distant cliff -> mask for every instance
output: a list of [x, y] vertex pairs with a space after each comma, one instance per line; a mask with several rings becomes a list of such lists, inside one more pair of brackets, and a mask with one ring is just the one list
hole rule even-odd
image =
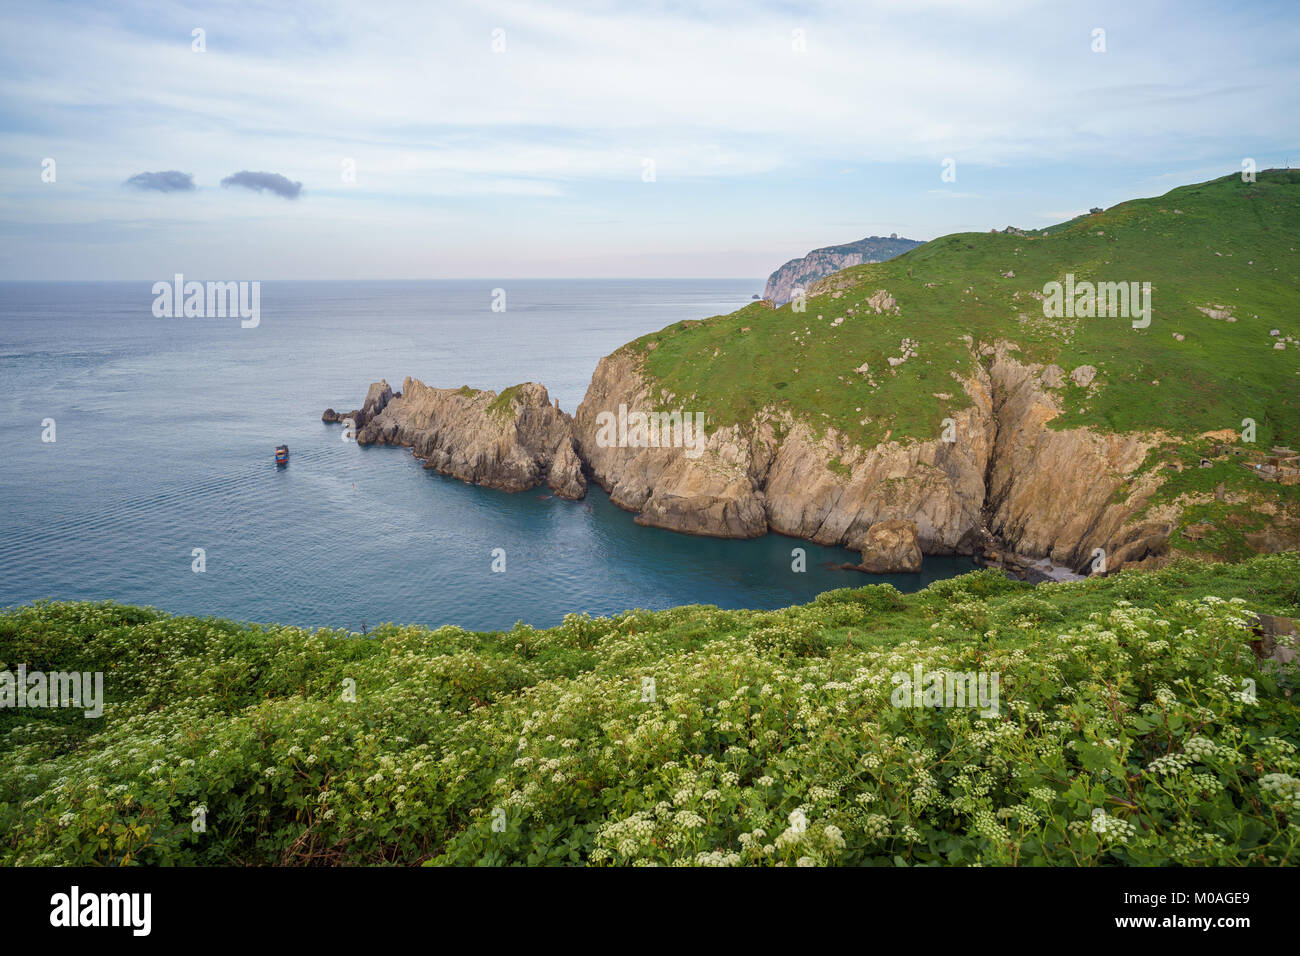
[[779, 306], [791, 300], [796, 288], [808, 289], [812, 282], [845, 268], [866, 263], [881, 262], [891, 259], [921, 245], [920, 241], [892, 236], [888, 238], [871, 236], [854, 242], [815, 249], [802, 258], [792, 259], [773, 272], [766, 284], [764, 298]]

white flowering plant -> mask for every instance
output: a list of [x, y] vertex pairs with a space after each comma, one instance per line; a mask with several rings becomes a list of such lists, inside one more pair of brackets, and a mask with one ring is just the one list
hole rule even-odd
[[[86, 720], [65, 710], [0, 710], [0, 862], [9, 865], [315, 864], [785, 866], [862, 865], [1289, 865], [1300, 859], [1300, 730], [1289, 671], [1259, 662], [1250, 647], [1252, 612], [1300, 614], [1300, 556], [1266, 556], [1235, 566], [1177, 562], [1164, 570], [1032, 588], [987, 571], [950, 579], [908, 596], [882, 585], [833, 591], [804, 606], [773, 612], [693, 606], [596, 618], [571, 614], [559, 627], [486, 633], [385, 625], [367, 635], [178, 617], [115, 604], [43, 603], [0, 611], [0, 669], [103, 670], [107, 702], [102, 719]], [[891, 674], [923, 670], [997, 673], [1002, 705], [994, 717], [968, 707], [893, 706]]]

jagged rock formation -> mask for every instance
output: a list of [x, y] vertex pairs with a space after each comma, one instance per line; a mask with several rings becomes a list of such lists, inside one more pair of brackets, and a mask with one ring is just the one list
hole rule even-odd
[[872, 236], [851, 243], [814, 249], [804, 257], [790, 260], [773, 272], [766, 283], [764, 298], [778, 306], [790, 301], [796, 288], [808, 289], [812, 283], [842, 269], [865, 263], [886, 261], [923, 244], [919, 241], [892, 236], [887, 238]]
[[[552, 404], [543, 385], [528, 382], [498, 393], [472, 389], [438, 389], [408, 377], [396, 396], [384, 381], [371, 385], [362, 411], [350, 413], [357, 423], [356, 439], [359, 444], [386, 444], [406, 446], [430, 468], [468, 482], [509, 491], [523, 491], [546, 483], [559, 496], [578, 500], [586, 494], [586, 481], [572, 441], [571, 417]], [[328, 410], [322, 420], [341, 420], [345, 417]]]
[[1044, 579], [1053, 576], [1047, 562], [1085, 574], [1094, 569], [1099, 550], [1106, 570], [1161, 561], [1179, 516], [1167, 507], [1136, 518], [1163, 479], [1159, 468], [1140, 471], [1150, 449], [1170, 436], [1142, 433], [1108, 434], [1084, 427], [1056, 430], [1048, 424], [1062, 412], [1059, 392], [1074, 386], [1058, 366], [1022, 362], [1016, 344], [1002, 340], [993, 345], [970, 343], [976, 370], [961, 384], [972, 404], [953, 415], [955, 441], [888, 441], [867, 448], [854, 443], [831, 427], [817, 433], [807, 422], [767, 407], [748, 422], [716, 428], [705, 436], [697, 458], [685, 446], [641, 447], [609, 441], [600, 431], [600, 413], [658, 405], [634, 351], [625, 347], [600, 360], [583, 402], [572, 417], [560, 411], [537, 382], [520, 385], [502, 392], [434, 388], [408, 377], [397, 394], [384, 381], [371, 385], [362, 408], [342, 415], [327, 409], [324, 421], [354, 420], [358, 443], [406, 445], [429, 467], [469, 482], [516, 492], [547, 483], [561, 497], [581, 499], [589, 476], [640, 524], [700, 535], [748, 539], [771, 531], [864, 553], [860, 568], [878, 573], [919, 570], [919, 554], [978, 554], [987, 562]]
[[622, 404], [634, 408], [654, 405], [635, 355], [624, 348], [602, 359], [574, 419], [576, 447], [592, 476], [620, 507], [637, 512], [638, 523], [691, 533], [750, 538], [771, 530], [825, 544], [863, 551], [879, 523], [911, 522], [924, 553], [972, 554], [988, 532], [1019, 554], [1083, 570], [1097, 547], [1106, 550], [1111, 568], [1160, 553], [1173, 526], [1172, 517], [1131, 526], [1128, 521], [1155, 488], [1159, 478], [1138, 479], [1120, 500], [1115, 493], [1129, 480], [1159, 436], [1097, 434], [1086, 428], [1054, 431], [1047, 424], [1061, 412], [1051, 388], [1062, 380], [1051, 368], [1019, 362], [1014, 344], [1003, 342], [977, 350], [982, 360], [973, 376], [962, 384], [973, 404], [954, 415], [956, 440], [887, 442], [871, 447], [858, 447], [831, 428], [818, 435], [805, 423], [766, 409], [749, 422], [710, 432], [703, 454], [692, 460], [679, 448], [601, 447], [597, 441], [597, 416]]
[[1080, 571], [1090, 564], [1094, 549], [1104, 550], [1108, 568], [1162, 552], [1174, 522], [1154, 520], [1131, 528], [1126, 523], [1154, 491], [1160, 475], [1153, 473], [1138, 481], [1122, 500], [1114, 501], [1116, 492], [1138, 469], [1159, 435], [1099, 433], [1087, 428], [1053, 430], [1046, 425], [1061, 412], [1060, 402], [1044, 382], [1044, 367], [1019, 363], [1009, 343], [998, 343], [987, 369], [994, 396], [993, 416], [996, 434], [988, 469], [986, 514], [989, 528], [1022, 556], [1044, 557]]
[[371, 383], [361, 409], [343, 413], [337, 413], [332, 408], [326, 409], [322, 416], [322, 421], [329, 423], [335, 422], [342, 423], [351, 422], [353, 431], [360, 428], [381, 412], [395, 396], [385, 379], [377, 383]]
[[600, 361], [583, 402], [572, 418], [551, 404], [541, 384], [527, 383], [502, 392], [434, 388], [408, 377], [397, 394], [384, 381], [371, 385], [362, 409], [342, 415], [327, 410], [326, 421], [354, 419], [358, 443], [406, 445], [432, 469], [474, 483], [516, 492], [546, 483], [560, 496], [577, 500], [586, 494], [586, 472], [641, 524], [699, 535], [744, 538], [775, 532], [864, 552], [863, 570], [917, 571], [912, 553], [958, 554], [1001, 550], [1086, 572], [1100, 548], [1110, 569], [1162, 554], [1175, 523], [1173, 514], [1131, 521], [1161, 480], [1157, 472], [1136, 473], [1159, 435], [1097, 433], [1087, 428], [1055, 430], [1047, 426], [1062, 410], [1055, 392], [1067, 386], [1059, 368], [1021, 362], [1013, 342], [971, 347], [980, 360], [973, 375], [962, 383], [972, 405], [954, 415], [954, 441], [893, 441], [863, 448], [829, 427], [822, 433], [782, 412], [766, 408], [750, 422], [717, 428], [706, 436], [700, 456], [691, 457], [684, 446], [640, 447], [602, 441], [599, 417], [620, 407], [650, 409], [656, 405], [635, 353], [623, 348]]
[[762, 495], [757, 490], [751, 473], [755, 457], [769, 453], [774, 441], [770, 428], [747, 438], [739, 427], [718, 430], [710, 436], [705, 457], [694, 461], [686, 456], [684, 448], [641, 448], [608, 446], [600, 441], [599, 412], [614, 411], [622, 404], [631, 409], [655, 407], [635, 359], [622, 350], [602, 359], [575, 416], [575, 443], [594, 480], [610, 493], [612, 502], [627, 510], [638, 512], [637, 523], [704, 535], [743, 538], [763, 535], [769, 530]]

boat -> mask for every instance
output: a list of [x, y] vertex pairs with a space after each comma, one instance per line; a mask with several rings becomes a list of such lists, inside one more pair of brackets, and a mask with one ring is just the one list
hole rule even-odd
[[277, 445], [275, 451], [275, 464], [280, 467], [287, 466], [289, 459], [289, 450], [287, 445]]

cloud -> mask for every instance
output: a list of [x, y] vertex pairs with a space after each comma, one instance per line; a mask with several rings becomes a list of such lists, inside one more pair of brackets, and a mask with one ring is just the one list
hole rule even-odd
[[124, 185], [143, 190], [152, 190], [162, 192], [192, 191], [196, 189], [192, 174], [172, 170], [155, 172], [142, 172], [135, 175], [126, 180]]
[[[1076, 212], [1239, 170], [1242, 156], [1273, 166], [1300, 152], [1292, 116], [1300, 115], [1300, 19], [1238, 15], [1198, 1], [1195, 16], [1180, 16], [1175, 0], [1043, 4], [1024, 0], [837, 0], [744, 2], [492, 0], [450, 11], [416, 0], [392, 0], [377, 12], [344, 0], [316, 0], [307, 12], [246, 0], [222, 3], [222, 49], [197, 56], [190, 47], [191, 3], [160, 19], [144, 0], [121, 0], [108, 6], [73, 0], [57, 5], [0, 4], [0, 120], [7, 148], [0, 153], [0, 215], [40, 236], [51, 222], [120, 222], [121, 251], [50, 257], [0, 233], [0, 276], [163, 276], [179, 252], [214, 274], [390, 276], [528, 274], [581, 268], [584, 256], [626, 256], [630, 275], [678, 263], [655, 256], [688, 255], [690, 275], [740, 275], [724, 251], [743, 244], [753, 276], [834, 239], [893, 232], [921, 239], [958, 230], [1060, 222]], [[212, 189], [236, 162], [313, 180], [311, 203], [276, 203]], [[188, 170], [208, 198], [155, 199], [120, 184], [150, 156], [166, 142], [165, 161]], [[35, 192], [24, 185], [30, 156], [58, 157], [60, 169], [95, 171]], [[176, 234], [139, 236], [141, 210], [176, 218]], [[250, 203], [276, 215], [255, 241], [246, 232]], [[944, 157], [957, 159], [962, 178], [935, 194]], [[1093, 54], [1090, 30], [1106, 27], [1109, 52]], [[266, 190], [246, 171], [225, 184]], [[493, 52], [492, 29], [505, 30], [505, 50]], [[642, 181], [646, 158], [655, 161], [656, 183]], [[430, 246], [429, 222], [444, 226]]]
[[301, 194], [302, 182], [294, 182], [279, 174], [266, 172], [256, 172], [244, 170], [233, 174], [221, 180], [222, 187], [237, 186], [258, 191], [268, 190], [286, 199], [296, 199]]

